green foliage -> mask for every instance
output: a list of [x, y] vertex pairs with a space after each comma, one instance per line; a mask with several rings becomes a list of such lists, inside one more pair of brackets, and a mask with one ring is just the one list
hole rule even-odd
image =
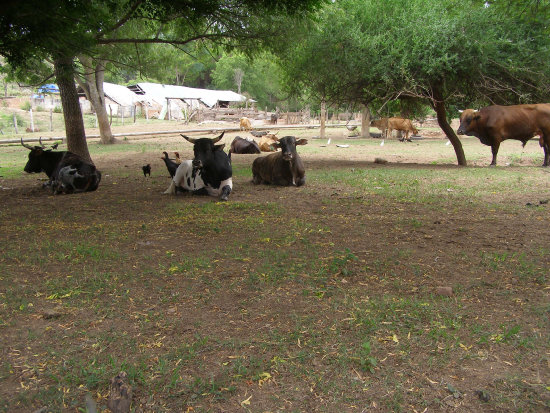
[[31, 105], [29, 101], [25, 101], [20, 105], [20, 109], [24, 110], [25, 111], [29, 111], [31, 109]]
[[217, 63], [212, 75], [213, 83], [216, 88], [237, 91], [237, 86], [235, 82], [235, 70], [241, 69], [244, 73], [241, 88], [241, 93], [246, 94], [250, 96], [257, 101], [257, 105], [262, 108], [274, 109], [284, 97], [282, 93], [281, 81], [281, 70], [277, 63], [277, 58], [268, 53], [263, 53], [257, 56], [252, 60], [242, 54], [236, 53], [224, 54]]
[[504, 6], [484, 8], [482, 2], [468, 2], [421, 0], [371, 1], [343, 0], [331, 4], [319, 13], [317, 26], [299, 42], [288, 42], [288, 51], [282, 54], [289, 87], [295, 94], [305, 89], [313, 96], [336, 102], [367, 103], [378, 101], [378, 105], [383, 105], [389, 100], [403, 97], [432, 99], [434, 90], [439, 91], [444, 99], [452, 98], [459, 102], [526, 102], [550, 96], [549, 88], [550, 70], [539, 62], [550, 58], [550, 40], [544, 25], [538, 23], [539, 18], [516, 18], [518, 13], [510, 13]]

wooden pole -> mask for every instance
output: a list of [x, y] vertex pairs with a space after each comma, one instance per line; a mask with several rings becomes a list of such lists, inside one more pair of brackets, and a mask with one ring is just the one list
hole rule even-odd
[[50, 131], [53, 131], [53, 110], [54, 109], [50, 108], [49, 126]]
[[31, 132], [34, 132], [34, 126], [33, 115], [32, 108], [29, 110], [30, 116]]
[[120, 112], [121, 120], [122, 125], [124, 125], [124, 108], [123, 106], [121, 111], [121, 104], [120, 106], [119, 104], [118, 109]]
[[134, 105], [133, 108], [133, 122], [135, 125], [136, 121], [136, 105]]
[[17, 118], [15, 112], [13, 114], [13, 120], [15, 132], [17, 135], [18, 133]]
[[149, 119], [148, 112], [148, 107], [146, 103], [145, 105], [145, 111], [146, 119], [147, 123]]
[[110, 119], [109, 124], [112, 125], [112, 109], [111, 105], [109, 105]]

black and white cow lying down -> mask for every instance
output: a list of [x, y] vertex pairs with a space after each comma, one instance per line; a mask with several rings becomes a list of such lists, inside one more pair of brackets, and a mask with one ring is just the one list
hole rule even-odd
[[47, 150], [40, 140], [40, 146], [32, 146], [24, 144], [21, 138], [21, 144], [26, 148], [30, 150], [27, 163], [23, 170], [28, 173], [36, 173], [45, 172], [49, 179], [48, 183], [44, 186], [50, 186], [55, 194], [94, 191], [97, 189], [101, 180], [101, 174], [92, 163], [85, 160], [81, 157], [69, 151], [53, 151], [51, 148]]
[[232, 189], [232, 169], [231, 164], [227, 155], [223, 150], [225, 144], [214, 145], [223, 137], [224, 133], [213, 139], [207, 138], [194, 139], [181, 134], [186, 140], [193, 144], [194, 156], [193, 160], [183, 161], [179, 166], [165, 194], [176, 194], [177, 191], [182, 191], [191, 192], [197, 195], [208, 195], [221, 198], [219, 199], [226, 201]]

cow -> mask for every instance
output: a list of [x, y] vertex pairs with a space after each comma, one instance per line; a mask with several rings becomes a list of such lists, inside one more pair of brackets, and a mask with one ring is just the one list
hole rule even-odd
[[272, 124], [276, 125], [278, 122], [278, 114], [274, 113], [270, 115], [270, 124]]
[[388, 126], [388, 119], [390, 118], [384, 117], [382, 118], [373, 120], [370, 124], [371, 127], [375, 127], [379, 129], [382, 133], [382, 139], [386, 138]]
[[490, 166], [495, 166], [500, 143], [505, 140], [512, 139], [521, 141], [523, 146], [536, 135], [540, 136], [539, 141], [544, 151], [544, 161], [542, 166], [549, 167], [550, 147], [550, 104], [524, 104], [507, 106], [495, 105], [485, 107], [479, 110], [467, 109], [460, 114], [460, 124], [456, 134], [477, 137], [483, 145], [491, 146], [492, 154], [492, 161]]
[[279, 148], [281, 148], [281, 152], [277, 152], [266, 156], [256, 158], [252, 163], [253, 184], [271, 184], [285, 186], [300, 186], [305, 184], [305, 169], [302, 161], [296, 150], [296, 145], [303, 145], [307, 144], [307, 139], [302, 139], [296, 140], [295, 136], [285, 136], [278, 141], [275, 145]]
[[196, 195], [209, 195], [201, 175], [201, 170], [193, 166], [193, 160], [185, 160], [180, 163], [168, 189], [163, 194], [175, 194], [178, 192], [190, 192]]
[[259, 147], [262, 152], [275, 152], [277, 149], [276, 145], [275, 145], [278, 141], [276, 134], [265, 134], [267, 135], [261, 137], [259, 143], [258, 142]]
[[[194, 158], [191, 164], [192, 169], [200, 170], [200, 177], [203, 182], [205, 191], [200, 192], [212, 196], [219, 196], [222, 201], [227, 201], [228, 197], [232, 190], [232, 167], [228, 156], [223, 150], [225, 144], [214, 145], [224, 136], [224, 131], [219, 136], [213, 139], [207, 138], [191, 138], [181, 134], [181, 136], [189, 142], [193, 144]], [[187, 176], [189, 168], [188, 163], [182, 161], [169, 187], [165, 193], [175, 194], [177, 187], [181, 186], [181, 176]], [[176, 179], [181, 168], [185, 168], [186, 172], [180, 172], [180, 179]], [[193, 193], [199, 194], [194, 189]]]
[[249, 119], [245, 117], [243, 117], [239, 119], [240, 123], [240, 130], [243, 131], [249, 131], [253, 128]]
[[418, 130], [412, 124], [411, 120], [407, 119], [393, 117], [388, 119], [387, 136], [390, 137], [392, 136], [393, 130], [397, 130], [405, 132], [405, 136], [399, 140], [404, 141], [412, 142], [409, 137], [409, 132], [411, 132], [415, 135], [418, 134]]
[[231, 143], [230, 148], [228, 155], [229, 159], [231, 159], [231, 153], [244, 154], [257, 154], [261, 153], [260, 147], [258, 145], [252, 138], [242, 138], [237, 135]]
[[97, 170], [94, 164], [87, 161], [78, 155], [68, 151], [54, 151], [51, 149], [46, 149], [40, 140], [40, 146], [32, 146], [24, 144], [21, 137], [21, 144], [26, 148], [30, 150], [27, 163], [23, 170], [28, 173], [36, 173], [45, 172], [49, 179], [48, 183], [43, 186], [50, 186], [55, 194], [60, 193], [66, 193], [95, 191], [98, 187], [101, 180], [101, 172]]

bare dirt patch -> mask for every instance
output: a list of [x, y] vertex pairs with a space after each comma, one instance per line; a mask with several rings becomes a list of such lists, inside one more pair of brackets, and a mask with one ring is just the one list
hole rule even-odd
[[[538, 166], [543, 151], [529, 143], [519, 162], [517, 146], [503, 147], [499, 168], [458, 168], [442, 138], [411, 143], [346, 140], [344, 149], [315, 140], [300, 150], [307, 167], [307, 184], [299, 189], [252, 185], [250, 178], [251, 155], [234, 156], [234, 191], [226, 204], [207, 197], [162, 196], [169, 182], [159, 154], [165, 149], [191, 157], [190, 146], [175, 138], [122, 142], [115, 151], [92, 146], [93, 157], [105, 176], [97, 192], [68, 196], [52, 196], [38, 187], [37, 175], [0, 181], [1, 195], [2, 255], [0, 262], [0, 411], [81, 411], [87, 391], [102, 409], [106, 409], [110, 379], [124, 369], [134, 389], [133, 411], [231, 412], [334, 411], [547, 411], [550, 406], [550, 308], [548, 276], [550, 244], [548, 205], [540, 202], [550, 198], [550, 174]], [[471, 139], [465, 143], [467, 157], [480, 166], [490, 162], [490, 150]], [[140, 166], [152, 163], [152, 178], [143, 178]], [[452, 294], [438, 294], [438, 287], [452, 287]], [[373, 162], [380, 155], [390, 162], [382, 166]], [[343, 132], [333, 131], [336, 144]]]

